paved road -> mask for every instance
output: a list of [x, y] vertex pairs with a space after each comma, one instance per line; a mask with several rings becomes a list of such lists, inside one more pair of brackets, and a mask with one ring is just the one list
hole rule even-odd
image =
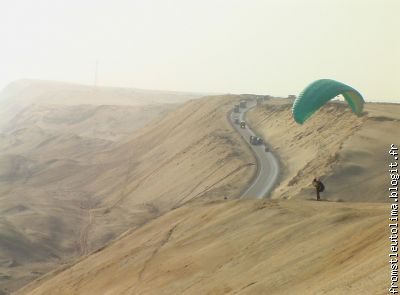
[[255, 136], [255, 133], [251, 130], [246, 121], [246, 128], [240, 128], [240, 125], [234, 123], [234, 118], [239, 118], [240, 121], [245, 121], [245, 115], [248, 110], [256, 106], [256, 104], [249, 104], [248, 102], [248, 107], [245, 109], [241, 108], [239, 113], [230, 113], [230, 119], [236, 129], [250, 146], [254, 152], [256, 156], [257, 160], [257, 173], [256, 177], [253, 182], [246, 191], [242, 194], [241, 198], [257, 198], [259, 199], [268, 197], [269, 194], [276, 183], [278, 179], [279, 171], [279, 166], [278, 161], [274, 155], [270, 152], [265, 152], [265, 145], [251, 145], [249, 142], [250, 135]]

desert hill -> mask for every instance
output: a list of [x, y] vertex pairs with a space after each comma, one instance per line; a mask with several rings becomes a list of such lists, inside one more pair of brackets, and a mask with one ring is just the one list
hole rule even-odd
[[[70, 119], [76, 121], [80, 117], [89, 115], [96, 110], [71, 108], [73, 106], [81, 105], [102, 106], [147, 106], [145, 107], [161, 105], [182, 103], [191, 99], [196, 99], [204, 95], [200, 94], [168, 91], [163, 91], [139, 89], [110, 87], [98, 87], [60, 82], [23, 79], [11, 83], [0, 92], [0, 130], [17, 114], [24, 111], [28, 111], [28, 113], [34, 115], [29, 107], [33, 105], [52, 105], [63, 106], [66, 112], [73, 114]], [[53, 123], [57, 123], [57, 115], [53, 110], [49, 120], [53, 119]], [[124, 108], [119, 108], [122, 115]], [[70, 106], [70, 108], [65, 108], [65, 106]], [[136, 111], [136, 116], [140, 113]], [[65, 114], [61, 114], [66, 118]]]
[[205, 199], [221, 198], [225, 196], [231, 198], [237, 198], [243, 188], [249, 181], [255, 172], [254, 159], [245, 144], [232, 128], [226, 119], [226, 114], [230, 108], [235, 96], [223, 96], [206, 98], [188, 103], [170, 113], [164, 118], [138, 131], [130, 141], [99, 155], [99, 162], [108, 169], [103, 169], [93, 181], [86, 181], [85, 190], [96, 192], [98, 203], [92, 212], [97, 224], [90, 230], [94, 249], [103, 244], [103, 237], [110, 231], [116, 233], [112, 226], [123, 222], [117, 232], [121, 233], [129, 221], [125, 218], [137, 218], [136, 214], [144, 210], [156, 216], [196, 198]]
[[152, 120], [159, 117], [176, 108], [177, 104], [160, 104], [154, 105], [132, 106], [104, 105], [58, 105], [34, 104], [24, 108], [21, 112], [15, 115], [3, 128], [3, 133], [8, 134], [26, 128], [35, 128], [49, 131], [54, 130], [58, 132], [69, 133], [75, 134], [84, 137], [89, 137], [114, 141], [119, 141], [128, 138], [138, 130]]
[[400, 104], [387, 104], [367, 103], [365, 109], [365, 114], [361, 117], [354, 116], [345, 103], [331, 103], [322, 108], [318, 113], [302, 125], [295, 123], [291, 118], [291, 105], [283, 100], [279, 100], [264, 106], [253, 109], [248, 116], [250, 123], [263, 137], [267, 138], [269, 143], [281, 159], [283, 170], [280, 184], [273, 194], [273, 198], [312, 198], [314, 194], [309, 185], [314, 177], [322, 177], [327, 188], [325, 195], [329, 200], [339, 201], [386, 202], [390, 201], [385, 195], [387, 183], [387, 166], [392, 157], [388, 154], [390, 144], [396, 143], [396, 139], [400, 138]]
[[[145, 161], [161, 161], [168, 155], [167, 163], [147, 174], [139, 166], [132, 172], [115, 170], [128, 176], [124, 191], [116, 204], [107, 196], [122, 186], [118, 183], [104, 192], [98, 207], [117, 212], [132, 210], [138, 203], [149, 200], [154, 211], [161, 209], [155, 219], [131, 228], [106, 247], [98, 250], [76, 263], [64, 266], [31, 283], [15, 294], [384, 294], [387, 289], [389, 270], [386, 257], [389, 246], [387, 238], [387, 184], [388, 144], [399, 138], [398, 105], [367, 104], [366, 113], [360, 118], [354, 116], [345, 105], [338, 103], [328, 104], [303, 126], [292, 124], [290, 108], [286, 101], [274, 100], [250, 112], [248, 118], [259, 134], [263, 134], [280, 158], [283, 168], [280, 183], [271, 200], [228, 200], [236, 197], [252, 173], [247, 167], [245, 173], [221, 176], [225, 183], [209, 190], [211, 182], [205, 183], [213, 166], [218, 173], [218, 166], [223, 164], [223, 171], [235, 171], [252, 158], [233, 134], [223, 115], [232, 99], [209, 98], [189, 103], [169, 115], [177, 120], [170, 126], [163, 120], [138, 132], [132, 141], [118, 147], [119, 154], [127, 154], [134, 142], [147, 142], [136, 149], [141, 153], [152, 143], [149, 151], [143, 154]], [[309, 181], [315, 176], [322, 176], [327, 188], [323, 196], [326, 202], [316, 202]], [[171, 182], [176, 183], [180, 191], [179, 196], [185, 196], [185, 191], [191, 192], [192, 196], [178, 200], [172, 189], [166, 186]], [[106, 211], [96, 211], [96, 224], [102, 224], [111, 214]], [[194, 144], [184, 149], [190, 143], [187, 128], [189, 121], [194, 129], [192, 136]], [[99, 232], [92, 227], [92, 247], [97, 244]], [[95, 187], [109, 178], [107, 173], [99, 181], [88, 185]], [[222, 161], [216, 161], [211, 154], [226, 156]], [[201, 183], [188, 191], [188, 183]], [[104, 152], [103, 159], [109, 159], [110, 155]], [[165, 134], [174, 138], [161, 139]], [[227, 152], [228, 147], [238, 148]], [[231, 170], [226, 169], [235, 163]], [[165, 143], [161, 149], [160, 141]]]
[[22, 79], [9, 84], [1, 93], [1, 102], [10, 105], [48, 104], [76, 105], [81, 104], [106, 105], [148, 105], [158, 103], [180, 103], [203, 96], [202, 94], [168, 91], [151, 90], [130, 88], [106, 87], [101, 87], [82, 85], [53, 81], [36, 80]]
[[388, 272], [386, 261], [382, 257], [386, 252], [386, 207], [382, 204], [336, 203], [308, 201], [248, 200], [242, 201], [194, 202], [170, 212], [136, 230], [131, 231], [110, 246], [69, 267], [39, 279], [16, 294], [191, 294], [282, 294], [283, 288], [286, 294], [383, 294]]
[[231, 198], [236, 197], [255, 172], [254, 159], [245, 144], [226, 121], [226, 114], [237, 96], [223, 96], [191, 101], [182, 106], [175, 104], [154, 104], [138, 106], [114, 105], [94, 105], [32, 104], [19, 111], [6, 123], [0, 138], [0, 181], [1, 185], [0, 224], [2, 238], [0, 242], [0, 290], [7, 293], [20, 287], [35, 278], [64, 263], [69, 263], [105, 245], [125, 231], [139, 226], [173, 208], [195, 198], [220, 198], [220, 192], [225, 191]]

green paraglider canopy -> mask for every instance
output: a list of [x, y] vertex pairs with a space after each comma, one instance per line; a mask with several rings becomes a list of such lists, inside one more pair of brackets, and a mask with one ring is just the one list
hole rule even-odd
[[302, 124], [316, 111], [330, 100], [339, 95], [342, 95], [348, 103], [355, 114], [361, 115], [363, 110], [364, 100], [361, 94], [353, 88], [343, 83], [329, 79], [322, 79], [314, 82], [307, 86], [294, 102], [293, 104], [292, 111], [294, 119], [297, 123]]

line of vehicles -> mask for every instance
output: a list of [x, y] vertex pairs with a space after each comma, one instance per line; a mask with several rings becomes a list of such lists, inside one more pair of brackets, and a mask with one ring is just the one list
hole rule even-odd
[[247, 101], [243, 100], [239, 102], [239, 104], [234, 105], [234, 110], [233, 108], [234, 113], [240, 113], [240, 109], [242, 108], [246, 108], [247, 106]]
[[[249, 141], [251, 145], [265, 145], [265, 151], [269, 153], [269, 149], [267, 145], [261, 137], [250, 135]], [[243, 100], [239, 102], [239, 104], [234, 105], [233, 112], [236, 113], [240, 113], [240, 109], [243, 108], [243, 109], [247, 107], [247, 101]], [[234, 122], [236, 125], [240, 125], [240, 128], [246, 128], [246, 122], [242, 120], [241, 121], [238, 117], [234, 117]]]

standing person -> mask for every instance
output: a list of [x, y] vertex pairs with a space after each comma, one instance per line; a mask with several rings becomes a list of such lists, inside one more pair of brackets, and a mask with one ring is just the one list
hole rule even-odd
[[318, 202], [320, 199], [320, 193], [324, 191], [325, 188], [324, 185], [319, 179], [315, 178], [314, 178], [312, 182], [313, 186], [316, 188], [317, 200]]

